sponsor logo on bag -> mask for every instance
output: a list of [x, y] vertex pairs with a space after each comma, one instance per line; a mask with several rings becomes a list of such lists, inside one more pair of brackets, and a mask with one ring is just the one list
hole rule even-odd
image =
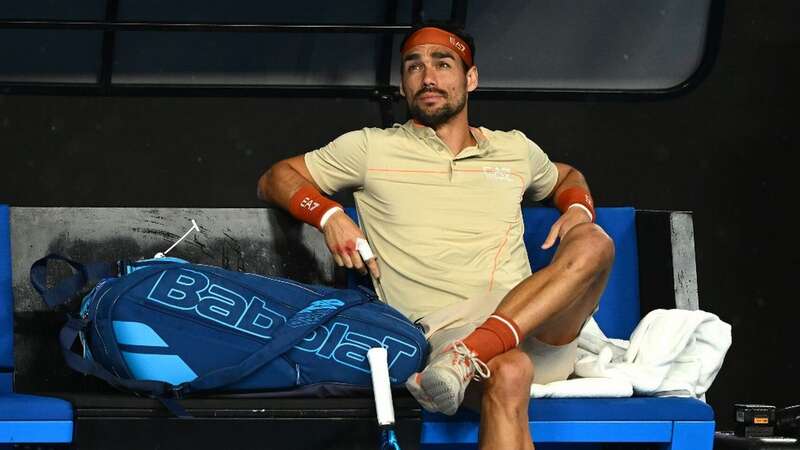
[[[264, 299], [254, 296], [247, 300], [245, 296], [231, 289], [212, 282], [206, 274], [194, 270], [182, 268], [164, 271], [155, 281], [147, 296], [147, 300], [249, 334], [268, 340], [275, 328], [287, 322], [287, 317], [270, 307]], [[365, 354], [370, 348], [382, 346], [387, 349], [389, 368], [401, 360], [414, 357], [418, 351], [413, 341], [406, 342], [393, 336], [372, 336], [352, 331], [350, 325], [335, 319], [325, 325], [318, 327], [297, 344], [294, 348], [369, 374], [369, 365]], [[343, 306], [344, 302], [338, 299], [321, 299], [313, 302], [290, 317], [287, 325], [294, 328], [312, 324], [330, 312]]]
[[312, 302], [309, 306], [295, 314], [287, 323], [287, 326], [294, 328], [302, 327], [317, 322], [327, 314], [331, 310], [335, 310], [344, 305], [343, 301], [336, 299], [326, 299]]

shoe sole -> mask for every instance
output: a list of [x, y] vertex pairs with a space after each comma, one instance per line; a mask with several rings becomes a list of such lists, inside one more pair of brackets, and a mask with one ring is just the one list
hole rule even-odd
[[458, 409], [463, 399], [463, 394], [461, 391], [461, 383], [456, 375], [446, 371], [435, 376], [431, 373], [425, 374], [421, 377], [420, 387], [435, 406], [437, 410], [447, 415], [454, 415]]

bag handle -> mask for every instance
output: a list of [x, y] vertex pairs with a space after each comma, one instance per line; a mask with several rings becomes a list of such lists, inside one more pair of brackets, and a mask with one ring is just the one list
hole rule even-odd
[[[116, 266], [105, 262], [95, 262], [84, 265], [63, 256], [55, 254], [50, 254], [32, 263], [30, 271], [30, 281], [33, 287], [51, 308], [67, 303], [72, 297], [82, 291], [87, 284], [96, 282], [103, 278], [116, 275]], [[55, 260], [67, 262], [75, 271], [74, 274], [61, 280], [51, 289], [47, 289], [47, 266], [49, 262]]]
[[[30, 271], [30, 281], [33, 287], [41, 296], [48, 306], [52, 308], [66, 303], [89, 283], [95, 283], [103, 278], [118, 275], [118, 266], [103, 262], [83, 264], [57, 254], [50, 254], [32, 263]], [[172, 385], [158, 381], [136, 380], [122, 378], [112, 373], [96, 362], [71, 350], [79, 334], [88, 326], [88, 320], [67, 315], [68, 320], [59, 333], [59, 343], [66, 364], [75, 371], [99, 378], [119, 389], [149, 393], [160, 401], [175, 415], [182, 418], [191, 417], [175, 398]], [[50, 261], [64, 261], [74, 269], [75, 273], [57, 282], [52, 289], [47, 289], [47, 266]]]

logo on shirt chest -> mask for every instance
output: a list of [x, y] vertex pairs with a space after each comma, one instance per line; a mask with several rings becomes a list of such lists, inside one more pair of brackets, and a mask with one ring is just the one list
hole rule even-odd
[[483, 172], [484, 176], [487, 180], [494, 181], [512, 181], [511, 174], [512, 172], [510, 168], [483, 166]]

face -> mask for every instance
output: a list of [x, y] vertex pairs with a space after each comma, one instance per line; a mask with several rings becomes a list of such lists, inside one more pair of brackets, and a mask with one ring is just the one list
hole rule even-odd
[[434, 128], [445, 123], [464, 110], [467, 99], [467, 93], [473, 91], [477, 85], [477, 72], [475, 66], [465, 72], [463, 63], [454, 51], [444, 46], [433, 44], [425, 44], [414, 47], [403, 56], [403, 69], [401, 93], [406, 98], [411, 116], [421, 124]]

